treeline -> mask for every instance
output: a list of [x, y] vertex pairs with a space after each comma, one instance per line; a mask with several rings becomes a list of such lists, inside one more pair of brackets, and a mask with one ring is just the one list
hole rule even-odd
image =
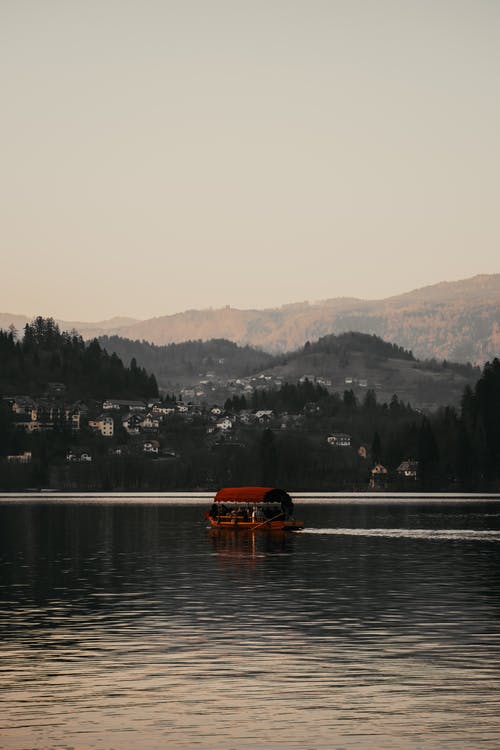
[[52, 318], [38, 317], [24, 327], [24, 337], [19, 340], [14, 330], [0, 331], [0, 393], [4, 395], [20, 394], [39, 395], [46, 391], [49, 383], [61, 383], [65, 385], [67, 397], [82, 399], [89, 398], [100, 399], [111, 396], [126, 398], [158, 396], [158, 386], [154, 375], [149, 375], [143, 367], [138, 366], [134, 358], [127, 368], [116, 354], [109, 354], [96, 339], [86, 343], [75, 331], [62, 333]]
[[336, 335], [333, 334], [321, 337], [314, 343], [306, 342], [304, 349], [304, 353], [334, 355], [341, 358], [348, 352], [356, 351], [360, 351], [373, 357], [402, 359], [412, 361], [416, 361], [412, 352], [398, 345], [385, 341], [378, 336], [351, 331]]
[[237, 413], [248, 409], [255, 410], [271, 410], [277, 412], [301, 412], [308, 403], [325, 402], [333, 398], [325, 388], [306, 379], [302, 382], [292, 384], [286, 383], [277, 389], [255, 389], [249, 398], [237, 395], [227, 399], [224, 406], [225, 410]]

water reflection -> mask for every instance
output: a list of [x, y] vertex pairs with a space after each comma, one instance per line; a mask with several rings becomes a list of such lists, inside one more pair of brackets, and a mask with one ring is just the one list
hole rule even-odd
[[367, 505], [304, 506], [302, 515], [311, 533], [246, 533], [206, 529], [201, 506], [159, 505], [0, 505], [0, 603], [2, 743], [7, 748], [44, 747], [113, 748], [257, 748], [440, 748], [447, 743], [455, 748], [498, 747], [499, 615], [500, 505], [431, 507], [415, 503], [401, 506]]
[[254, 569], [258, 565], [262, 565], [270, 556], [283, 555], [291, 555], [294, 548], [294, 537], [297, 535], [293, 532], [274, 530], [261, 530], [253, 532], [245, 532], [229, 529], [211, 529], [207, 532], [220, 565], [231, 573], [246, 568]]

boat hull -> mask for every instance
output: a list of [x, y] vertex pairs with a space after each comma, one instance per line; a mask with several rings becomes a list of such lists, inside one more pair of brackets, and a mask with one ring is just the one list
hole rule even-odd
[[222, 520], [217, 520], [209, 517], [209, 521], [212, 528], [217, 529], [224, 529], [248, 531], [262, 530], [281, 531], [294, 531], [303, 529], [304, 525], [303, 521], [297, 520], [291, 520], [247, 521], [238, 519]]

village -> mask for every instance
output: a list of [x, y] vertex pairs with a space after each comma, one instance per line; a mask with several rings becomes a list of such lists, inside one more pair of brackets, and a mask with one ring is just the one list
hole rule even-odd
[[[234, 400], [228, 399], [225, 404], [200, 402], [201, 391], [184, 388], [178, 397], [172, 396], [138, 399], [107, 398], [102, 401], [91, 400], [65, 401], [65, 385], [51, 382], [43, 398], [24, 395], [4, 396], [3, 401], [10, 411], [14, 428], [20, 436], [61, 435], [66, 443], [66, 450], [61, 459], [68, 464], [88, 464], [107, 455], [110, 459], [132, 457], [161, 462], [181, 460], [182, 451], [175, 437], [193, 432], [209, 452], [223, 447], [226, 452], [246, 450], [248, 441], [264, 430], [271, 434], [307, 434], [319, 446], [354, 457], [358, 464], [365, 463], [371, 489], [386, 489], [391, 481], [390, 472], [374, 455], [368, 440], [363, 441], [342, 429], [335, 429], [335, 420], [322, 418], [320, 406], [314, 401], [305, 403], [302, 409], [296, 412], [265, 408], [247, 408], [247, 397], [250, 404], [256, 387], [250, 381], [276, 389], [281, 382], [262, 382], [263, 378], [250, 378], [245, 382], [233, 383]], [[418, 481], [418, 461], [408, 458], [400, 463], [393, 474], [395, 479], [406, 484]], [[33, 456], [27, 444], [5, 457], [8, 464], [30, 464]], [[330, 385], [304, 375], [298, 384]], [[229, 408], [238, 403], [238, 409]]]

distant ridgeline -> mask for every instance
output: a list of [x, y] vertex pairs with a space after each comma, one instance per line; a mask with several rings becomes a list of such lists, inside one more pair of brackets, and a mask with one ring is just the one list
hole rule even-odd
[[26, 324], [23, 338], [19, 341], [14, 330], [0, 331], [0, 393], [4, 395], [27, 393], [34, 396], [45, 392], [51, 383], [62, 384], [68, 396], [76, 398], [103, 398], [113, 393], [116, 397], [130, 398], [158, 396], [158, 389], [155, 375], [150, 375], [132, 359], [129, 367], [125, 367], [116, 353], [108, 354], [95, 338], [87, 343], [75, 332], [61, 332], [52, 318], [37, 317], [31, 324]]

